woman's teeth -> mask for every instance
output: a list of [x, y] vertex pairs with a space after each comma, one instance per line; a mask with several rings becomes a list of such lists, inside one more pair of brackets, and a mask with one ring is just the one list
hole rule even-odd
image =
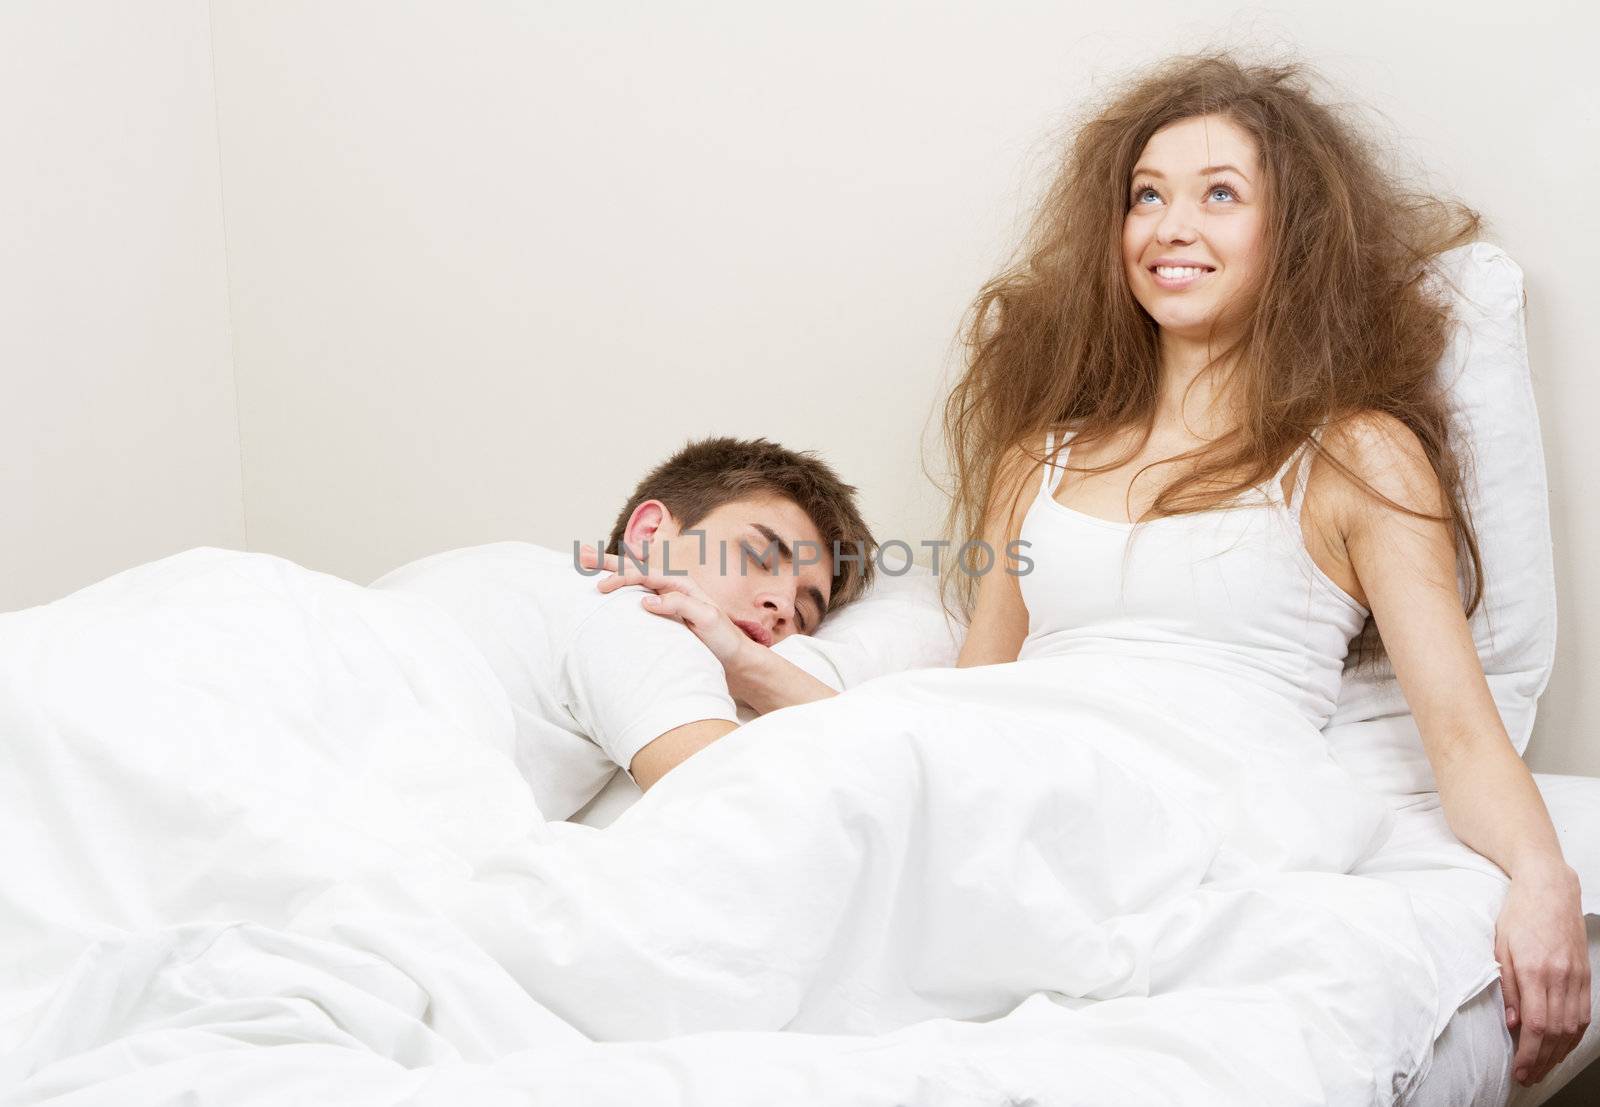
[[1167, 279], [1184, 279], [1196, 276], [1210, 271], [1204, 268], [1194, 267], [1174, 267], [1158, 266], [1154, 268], [1158, 275]]

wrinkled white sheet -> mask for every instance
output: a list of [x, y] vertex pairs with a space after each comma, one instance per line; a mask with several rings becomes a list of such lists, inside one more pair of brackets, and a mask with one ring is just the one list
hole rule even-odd
[[1345, 873], [1383, 840], [1393, 815], [1328, 761], [1315, 729], [1262, 695], [1184, 666], [1082, 656], [885, 676], [837, 698], [764, 716], [688, 760], [606, 829], [542, 823], [510, 759], [510, 710], [481, 657], [435, 611], [264, 556], [201, 549], [133, 570], [50, 606], [0, 617], [0, 824], [12, 859], [0, 872], [0, 1102], [73, 1104], [438, 1103], [600, 1104], [1389, 1103], [1425, 1062], [1441, 1003], [1436, 975], [1405, 889]]

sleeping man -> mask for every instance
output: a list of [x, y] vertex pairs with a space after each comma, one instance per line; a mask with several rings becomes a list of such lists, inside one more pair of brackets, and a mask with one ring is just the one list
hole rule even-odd
[[811, 634], [828, 614], [860, 595], [871, 579], [874, 542], [855, 505], [854, 490], [820, 460], [761, 439], [720, 438], [692, 442], [643, 477], [616, 519], [606, 549], [630, 569], [644, 563], [652, 574], [682, 586], [661, 596], [638, 584], [602, 591], [600, 559], [514, 541], [443, 553], [398, 569], [372, 587], [421, 596], [446, 609], [480, 649], [509, 693], [516, 719], [516, 760], [546, 820], [565, 820], [584, 807], [621, 768], [645, 791], [683, 760], [738, 726], [737, 706], [724, 662], [704, 640], [707, 629], [661, 608], [681, 603], [714, 615], [748, 649], [760, 653], [793, 634]]

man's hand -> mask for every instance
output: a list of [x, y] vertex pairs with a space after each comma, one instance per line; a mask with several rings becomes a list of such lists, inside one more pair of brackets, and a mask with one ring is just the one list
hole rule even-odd
[[589, 545], [581, 545], [579, 553], [580, 562], [585, 568], [610, 570], [614, 574], [599, 581], [597, 588], [602, 594], [633, 585], [645, 587], [655, 594], [643, 598], [642, 605], [652, 613], [678, 621], [689, 628], [711, 651], [728, 672], [744, 669], [750, 660], [751, 652], [766, 649], [753, 640], [686, 575], [667, 575], [644, 572], [634, 563], [622, 568], [618, 556], [602, 553]]
[[837, 695], [837, 690], [814, 677], [775, 652], [753, 641], [686, 576], [669, 576], [646, 573], [633, 566], [627, 573], [619, 572], [620, 559], [615, 555], [605, 554], [588, 545], [579, 546], [579, 561], [585, 568], [608, 570], [615, 574], [600, 581], [597, 587], [602, 593], [637, 583], [657, 594], [643, 598], [647, 610], [682, 622], [704, 642], [723, 666], [731, 696], [758, 714]]

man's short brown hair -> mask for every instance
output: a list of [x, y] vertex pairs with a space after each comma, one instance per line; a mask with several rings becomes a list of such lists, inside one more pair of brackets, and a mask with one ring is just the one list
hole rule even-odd
[[607, 553], [620, 554], [627, 525], [635, 509], [646, 500], [659, 500], [683, 529], [690, 529], [723, 504], [745, 499], [776, 495], [792, 502], [810, 518], [823, 539], [822, 555], [832, 560], [833, 570], [829, 612], [861, 596], [873, 578], [876, 543], [855, 505], [856, 487], [843, 483], [834, 470], [812, 452], [795, 452], [763, 438], [744, 440], [727, 437], [714, 437], [688, 443], [641, 480], [618, 516], [608, 540]]

